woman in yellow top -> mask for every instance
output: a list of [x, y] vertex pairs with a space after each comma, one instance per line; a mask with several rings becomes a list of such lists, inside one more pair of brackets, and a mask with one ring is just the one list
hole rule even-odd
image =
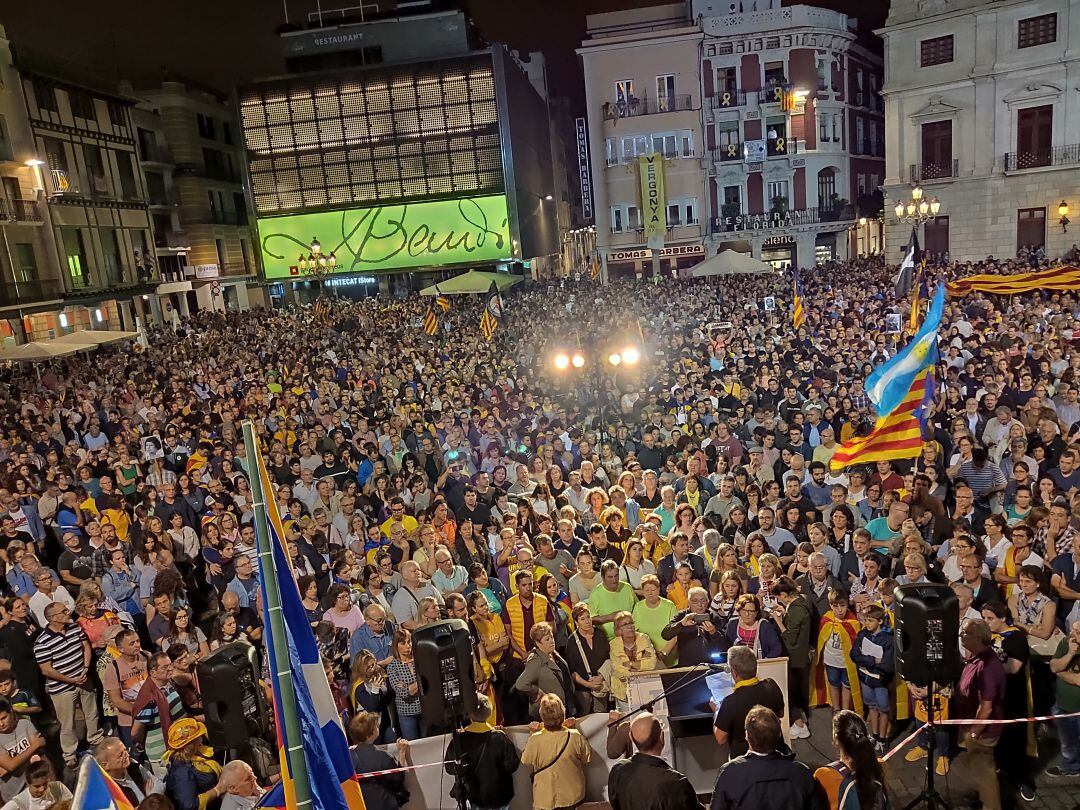
[[657, 668], [657, 654], [647, 634], [637, 632], [632, 614], [626, 611], [620, 611], [614, 618], [615, 635], [610, 642], [610, 652], [612, 673], [611, 684], [611, 691], [616, 700], [616, 709], [624, 714], [630, 710], [627, 698], [628, 676], [631, 672], [651, 671]]
[[492, 710], [488, 722], [495, 724], [500, 720], [497, 699], [493, 684], [496, 672], [496, 667], [509, 647], [509, 638], [505, 630], [505, 625], [499, 617], [491, 613], [487, 598], [481, 591], [473, 591], [467, 598], [470, 615], [470, 629], [473, 640], [474, 672], [477, 691], [486, 695], [491, 702]]

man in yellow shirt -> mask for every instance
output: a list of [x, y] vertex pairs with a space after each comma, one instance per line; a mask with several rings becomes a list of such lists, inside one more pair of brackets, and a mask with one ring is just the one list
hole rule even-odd
[[388, 538], [391, 536], [391, 529], [396, 524], [401, 524], [405, 529], [407, 535], [411, 535], [418, 529], [419, 525], [415, 518], [405, 513], [405, 505], [403, 499], [399, 497], [393, 497], [390, 502], [390, 507], [391, 517], [382, 523], [380, 527], [382, 534]]

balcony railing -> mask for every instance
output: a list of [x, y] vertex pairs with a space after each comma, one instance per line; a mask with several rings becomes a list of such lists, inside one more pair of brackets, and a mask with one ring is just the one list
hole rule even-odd
[[790, 86], [771, 84], [770, 85], [757, 91], [758, 100], [760, 104], [775, 103], [781, 103], [786, 93], [790, 92]]
[[747, 95], [744, 90], [732, 89], [723, 89], [718, 91], [712, 96], [708, 98], [709, 104], [713, 109], [724, 109], [740, 107], [747, 104]]
[[727, 233], [741, 231], [767, 230], [841, 221], [854, 218], [854, 209], [850, 206], [837, 206], [829, 208], [816, 207], [798, 210], [772, 211], [761, 214], [741, 214], [734, 216], [716, 217], [711, 220], [711, 233]]
[[883, 157], [885, 153], [885, 146], [884, 141], [873, 141], [865, 139], [861, 141], [857, 141], [854, 145], [854, 154]]
[[655, 99], [632, 97], [627, 101], [605, 102], [602, 107], [603, 117], [607, 120], [615, 120], [623, 118], [693, 110], [692, 97], [688, 94], [678, 94], [669, 96], [663, 96]]
[[713, 160], [721, 162], [740, 161], [744, 160], [744, 147], [741, 142], [737, 142], [717, 147], [709, 151]]
[[115, 266], [92, 271], [84, 271], [80, 274], [70, 276], [70, 284], [73, 291], [79, 292], [116, 287], [131, 287], [152, 283], [158, 279], [157, 273], [141, 266], [132, 268]]
[[155, 143], [140, 143], [139, 148], [140, 159], [144, 162], [153, 162], [172, 165], [174, 162], [171, 151], [168, 147]]
[[199, 165], [190, 163], [178, 164], [176, 168], [178, 173], [193, 175], [235, 183], [241, 182], [240, 172], [223, 165], [212, 164]]
[[781, 137], [766, 140], [766, 157], [785, 157], [798, 153], [798, 140], [794, 138], [789, 138]]
[[168, 231], [155, 231], [155, 244], [156, 248], [171, 249], [189, 248], [191, 244], [190, 240], [186, 233], [182, 231]]
[[28, 305], [33, 303], [54, 300], [62, 297], [64, 292], [62, 282], [56, 279], [43, 280], [36, 279], [17, 283], [8, 282], [0, 283], [0, 306]]
[[36, 201], [22, 199], [0, 198], [0, 220], [11, 222], [42, 222], [42, 215]]
[[958, 177], [958, 158], [941, 164], [932, 163], [909, 164], [909, 182], [919, 182], [953, 178]]
[[179, 189], [175, 186], [167, 189], [156, 189], [149, 192], [148, 197], [149, 206], [178, 206], [180, 203]]
[[1004, 157], [1004, 171], [1009, 172], [1036, 168], [1080, 165], [1080, 144], [1051, 147], [1046, 149], [1006, 153]]

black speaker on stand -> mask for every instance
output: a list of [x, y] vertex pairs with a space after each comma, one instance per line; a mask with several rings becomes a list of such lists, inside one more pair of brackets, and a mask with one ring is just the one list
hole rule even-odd
[[252, 645], [242, 642], [235, 642], [221, 647], [196, 665], [203, 702], [208, 743], [215, 748], [229, 750], [243, 749], [253, 737], [267, 737], [270, 725], [263, 692], [259, 683], [259, 668], [256, 650]]
[[913, 685], [926, 688], [926, 695], [923, 701], [927, 718], [925, 729], [927, 753], [927, 779], [925, 789], [903, 809], [908, 810], [924, 804], [930, 810], [949, 807], [934, 785], [936, 758], [935, 692], [941, 687], [959, 681], [963, 666], [959, 644], [959, 606], [957, 597], [950, 586], [934, 583], [900, 585], [895, 590], [895, 628], [896, 674]]
[[[441, 719], [441, 726], [452, 734], [460, 758], [462, 752], [458, 733], [478, 705], [473, 668], [472, 638], [465, 621], [458, 619], [447, 619], [415, 629], [413, 636], [413, 654], [422, 712], [429, 722], [437, 718]], [[453, 795], [457, 798], [459, 808], [465, 809], [465, 800], [457, 772], [460, 767], [455, 767]]]

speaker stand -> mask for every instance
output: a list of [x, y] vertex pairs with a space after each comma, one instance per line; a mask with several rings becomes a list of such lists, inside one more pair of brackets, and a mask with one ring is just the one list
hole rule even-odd
[[950, 806], [935, 788], [936, 762], [936, 735], [937, 727], [934, 721], [934, 701], [935, 685], [932, 680], [927, 688], [926, 698], [924, 698], [927, 720], [924, 726], [924, 732], [927, 736], [926, 742], [927, 756], [927, 775], [925, 788], [910, 802], [902, 810], [912, 810], [917, 807], [924, 806], [929, 810], [950, 810]]

